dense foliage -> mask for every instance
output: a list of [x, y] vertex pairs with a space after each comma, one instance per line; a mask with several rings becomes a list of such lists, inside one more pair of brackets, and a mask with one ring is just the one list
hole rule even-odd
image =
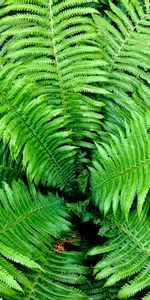
[[150, 198], [149, 194], [150, 180], [150, 58], [150, 0], [124, 0], [114, 1], [100, 0], [1, 0], [0, 5], [0, 295], [2, 300], [60, 300], [83, 300], [134, 299], [150, 300], [150, 231], [149, 208]]

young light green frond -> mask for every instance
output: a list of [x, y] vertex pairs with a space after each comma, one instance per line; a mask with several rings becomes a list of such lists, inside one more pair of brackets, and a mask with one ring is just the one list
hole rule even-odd
[[111, 135], [108, 143], [103, 142], [97, 146], [97, 155], [93, 162], [93, 166], [91, 169], [91, 184], [93, 196], [93, 199], [96, 205], [99, 205], [101, 211], [103, 211], [105, 215], [112, 205], [115, 215], [119, 204], [120, 204], [123, 213], [127, 218], [135, 197], [137, 194], [137, 205], [138, 215], [141, 216], [142, 209], [150, 184], [150, 158], [149, 154], [150, 140], [148, 129], [145, 118], [137, 115], [133, 115], [133, 120], [128, 124], [126, 124], [126, 129], [125, 133], [118, 128], [118, 135]]
[[[3, 268], [9, 275], [12, 279], [16, 281], [16, 283], [22, 284], [27, 287], [30, 288], [31, 288], [31, 285], [29, 281], [25, 275], [11, 263], [4, 258], [5, 257], [0, 257], [0, 268]], [[13, 292], [15, 290], [11, 290], [12, 294]], [[5, 295], [4, 291], [3, 292]], [[10, 294], [11, 296], [11, 293], [9, 293]], [[11, 288], [13, 288], [12, 286]], [[4, 285], [4, 282], [3, 283]]]
[[[114, 222], [113, 226], [111, 226], [113, 234], [112, 237], [109, 237], [104, 245], [98, 246], [90, 251], [89, 255], [105, 254], [101, 260], [97, 263], [94, 269], [94, 274], [96, 275], [96, 279], [99, 280], [107, 279], [104, 287], [109, 287], [115, 285], [118, 281], [125, 280], [121, 285], [122, 286], [118, 293], [118, 299], [127, 299], [136, 294], [145, 288], [149, 288], [150, 284], [150, 258], [149, 260], [150, 252], [150, 230], [149, 232], [150, 220], [145, 209], [142, 215], [140, 222], [136, 211], [130, 215], [128, 223], [126, 223], [125, 219], [121, 218], [119, 214], [118, 215]], [[111, 224], [112, 222], [112, 215], [111, 217]]]

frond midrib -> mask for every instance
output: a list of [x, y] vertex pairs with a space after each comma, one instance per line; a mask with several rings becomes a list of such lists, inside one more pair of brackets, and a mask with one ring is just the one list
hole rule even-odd
[[123, 176], [127, 173], [133, 172], [132, 171], [143, 167], [149, 164], [150, 164], [150, 159], [145, 159], [145, 160], [137, 164], [135, 165], [137, 166], [131, 166], [130, 168], [126, 168], [125, 170], [114, 175], [113, 175], [107, 179], [102, 181], [94, 186], [93, 189], [94, 190], [98, 187], [104, 184], [106, 184], [115, 179], [121, 176]]

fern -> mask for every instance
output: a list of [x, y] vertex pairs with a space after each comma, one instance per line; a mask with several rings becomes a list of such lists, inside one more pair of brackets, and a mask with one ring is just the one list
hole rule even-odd
[[123, 217], [121, 221], [121, 219], [117, 217], [111, 226], [113, 232], [112, 237], [109, 237], [105, 245], [96, 247], [89, 252], [90, 255], [105, 254], [104, 258], [97, 263], [94, 269], [94, 274], [96, 275], [96, 279], [100, 280], [106, 278], [105, 288], [114, 285], [121, 280], [125, 279], [130, 278], [130, 281], [122, 286], [118, 293], [118, 298], [121, 299], [127, 298], [134, 295], [143, 289], [150, 286], [150, 281], [150, 276], [149, 278], [150, 266], [149, 255], [150, 251], [149, 247], [150, 243], [149, 218], [147, 215], [147, 209], [145, 209], [142, 216], [140, 223], [138, 217], [137, 212], [130, 213], [129, 221], [130, 222], [126, 223]]
[[149, 246], [150, 242], [149, 229], [149, 192], [150, 182], [149, 153], [150, 107], [149, 103], [150, 91], [150, 70], [149, 47], [150, 5], [149, 0], [121, 0], [117, 1], [95, 0], [0, 0], [0, 6], [0, 297], [4, 300], [59, 300], [90, 300], [125, 299], [148, 300], [150, 284]]
[[139, 88], [134, 91], [132, 95], [133, 98], [136, 103], [136, 107], [137, 106], [139, 111], [141, 114], [142, 115], [148, 111], [150, 110], [149, 101], [148, 102], [150, 92], [149, 88], [150, 87], [145, 85], [141, 83], [140, 82]]
[[93, 166], [91, 169], [91, 178], [92, 190], [95, 203], [100, 206], [100, 209], [106, 214], [112, 205], [115, 215], [119, 204], [120, 203], [122, 211], [127, 218], [135, 197], [137, 194], [137, 205], [138, 215], [141, 216], [142, 209], [150, 184], [149, 152], [148, 150], [150, 146], [149, 143], [150, 142], [147, 123], [145, 119], [140, 116], [135, 115], [130, 123], [131, 124], [126, 124], [126, 129], [125, 133], [118, 129], [118, 135], [110, 135], [109, 143], [102, 142], [101, 144], [97, 145], [97, 160], [93, 159]]

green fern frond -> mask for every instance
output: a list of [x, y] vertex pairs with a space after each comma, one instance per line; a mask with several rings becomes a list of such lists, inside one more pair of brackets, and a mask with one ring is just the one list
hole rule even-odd
[[[113, 109], [114, 118], [119, 116], [116, 113], [115, 109], [118, 104], [120, 108], [120, 114], [123, 107], [124, 111], [128, 117], [128, 110], [134, 110], [138, 111], [138, 107], [131, 96], [134, 90], [138, 88], [141, 83], [149, 85], [150, 81], [149, 71], [150, 69], [149, 43], [150, 33], [149, 29], [150, 23], [150, 6], [149, 1], [141, 0], [130, 1], [126, 0], [120, 0], [117, 6], [110, 0], [110, 9], [106, 11], [107, 18], [105, 18], [98, 15], [94, 15], [94, 19], [97, 29], [98, 35], [97, 42], [101, 51], [103, 52], [105, 60], [108, 62], [108, 67], [103, 69], [109, 73], [109, 80], [108, 84], [104, 85], [112, 93], [102, 100], [107, 103], [106, 112], [108, 111], [110, 116], [111, 112], [109, 109], [109, 102], [115, 103]], [[113, 118], [108, 118], [106, 114], [106, 123], [108, 121], [113, 122]]]
[[28, 178], [38, 184], [40, 180], [44, 184], [48, 183], [51, 186], [55, 186], [71, 191], [71, 181], [74, 181], [75, 173], [73, 168], [74, 164], [74, 157], [76, 153], [75, 147], [71, 145], [71, 139], [70, 137], [71, 133], [64, 129], [68, 122], [67, 119], [63, 118], [61, 109], [53, 109], [49, 106], [46, 105], [44, 98], [40, 96], [36, 99], [30, 101], [20, 98], [18, 93], [18, 97], [12, 99], [11, 98], [1, 98], [0, 102], [1, 106], [0, 111], [1, 115], [0, 124], [0, 135], [3, 136], [3, 143], [9, 143], [9, 145], [12, 157], [16, 159], [20, 153], [23, 153], [23, 165], [26, 169]]
[[30, 281], [33, 283], [30, 289], [26, 291], [26, 295], [22, 299], [30, 300], [34, 299], [41, 300], [45, 299], [58, 300], [61, 298], [63, 300], [71, 299], [76, 300], [88, 300], [89, 298], [85, 293], [80, 290], [80, 286], [86, 282], [87, 282], [85, 275], [88, 275], [89, 269], [83, 265], [84, 254], [76, 251], [64, 251], [60, 253], [49, 252], [46, 262], [43, 267], [44, 272], [39, 271], [36, 273], [29, 275], [31, 276]]
[[[76, 139], [82, 139], [86, 137], [94, 138], [95, 134], [100, 128], [102, 115], [100, 114], [102, 102], [98, 103], [91, 97], [83, 95], [80, 92], [86, 92], [89, 96], [91, 93], [108, 94], [106, 90], [97, 86], [97, 82], [103, 82], [107, 81], [107, 72], [100, 69], [106, 64], [102, 58], [101, 52], [96, 45], [91, 45], [96, 39], [95, 27], [90, 14], [98, 12], [93, 8], [84, 6], [90, 0], [58, 1], [49, 0], [40, 2], [34, 1], [16, 1], [7, 1], [0, 13], [1, 17], [1, 23], [0, 27], [1, 37], [1, 54], [2, 68], [0, 72], [0, 80], [5, 79], [5, 89], [10, 90], [10, 84], [18, 80], [19, 77], [27, 76], [38, 83], [39, 94], [42, 95], [44, 87], [45, 98], [54, 109], [60, 108], [63, 115], [67, 116], [69, 121], [67, 127], [71, 128]], [[89, 129], [85, 126], [89, 123]]]
[[91, 182], [93, 197], [93, 199], [97, 205], [99, 205], [101, 210], [106, 214], [112, 205], [115, 215], [119, 204], [120, 203], [122, 211], [127, 218], [135, 197], [137, 194], [137, 205], [138, 215], [141, 216], [142, 209], [144, 201], [149, 189], [150, 183], [150, 165], [149, 167], [150, 159], [149, 155], [150, 139], [148, 129], [145, 118], [137, 115], [133, 115], [133, 119], [128, 125], [126, 122], [126, 129], [125, 133], [118, 128], [118, 135], [111, 135], [108, 143], [103, 142], [97, 146], [97, 155], [93, 162], [93, 166], [91, 169]]
[[102, 246], [97, 246], [88, 253], [91, 255], [105, 254], [102, 260], [97, 263], [94, 269], [94, 274], [96, 275], [96, 279], [99, 280], [107, 278], [105, 285], [105, 287], [113, 286], [118, 282], [122, 280], [129, 280], [128, 283], [123, 284], [121, 288], [118, 293], [118, 299], [126, 299], [134, 295], [139, 292], [145, 288], [149, 288], [150, 284], [150, 258], [149, 260], [150, 252], [150, 230], [149, 232], [150, 220], [147, 214], [147, 209], [145, 209], [140, 222], [136, 211], [130, 215], [128, 223], [118, 215], [116, 219], [114, 219], [114, 224], [112, 228], [114, 235], [108, 239], [106, 243]]
[[43, 272], [37, 261], [40, 263], [47, 260], [44, 257], [44, 253], [47, 253], [53, 246], [53, 238], [59, 238], [61, 233], [69, 232], [70, 223], [64, 219], [68, 216], [59, 198], [51, 194], [44, 196], [40, 193], [36, 191], [32, 184], [29, 191], [23, 182], [20, 179], [19, 182], [12, 182], [12, 190], [5, 182], [3, 185], [3, 189], [0, 190], [0, 199], [1, 203], [0, 210], [0, 255], [1, 253], [0, 264], [1, 272], [0, 281], [10, 289], [22, 290], [22, 284], [30, 288], [30, 284], [26, 274], [20, 272], [13, 264], [14, 262], [18, 265], [22, 265], [29, 268], [38, 269]]

